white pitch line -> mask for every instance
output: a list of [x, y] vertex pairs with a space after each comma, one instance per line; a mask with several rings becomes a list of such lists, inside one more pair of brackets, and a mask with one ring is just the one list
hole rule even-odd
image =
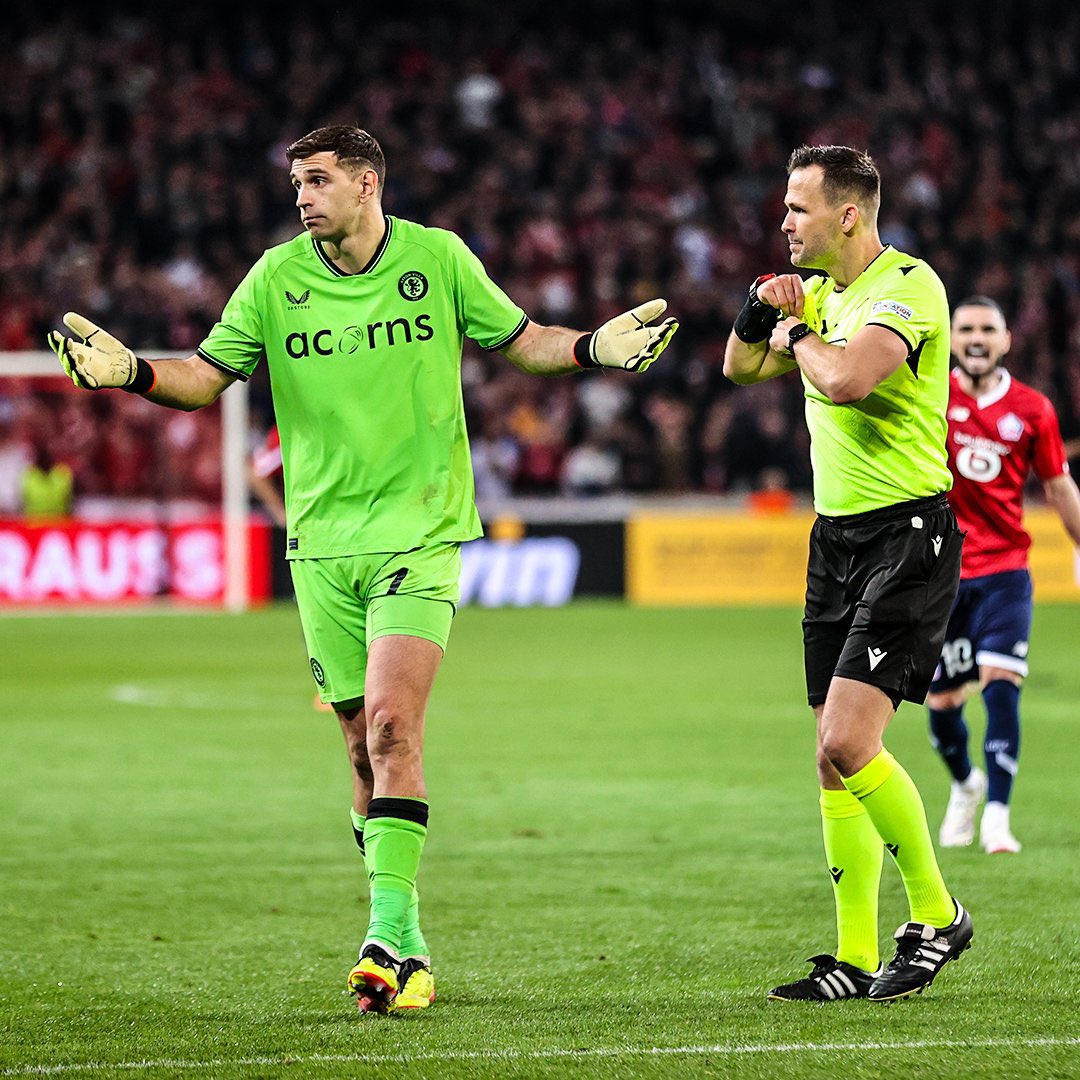
[[0, 605], [0, 613], [5, 618], [58, 618], [112, 616], [136, 616], [141, 619], [153, 616], [168, 617], [196, 615], [200, 616], [221, 615], [225, 612], [220, 606], [198, 605], [185, 606], [178, 602], [156, 604], [152, 602], [124, 602], [112, 603], [91, 601], [77, 604], [47, 603], [35, 606], [16, 603]]
[[204, 693], [178, 690], [170, 687], [154, 687], [131, 683], [113, 685], [108, 694], [110, 699], [120, 704], [144, 707], [201, 711], [263, 712], [280, 706], [280, 700], [270, 699], [263, 701], [244, 695], [240, 699], [217, 693]]
[[814, 1053], [995, 1048], [994, 1049], [1080, 1046], [1080, 1037], [1021, 1039], [923, 1040], [903, 1042], [738, 1044], [666, 1047], [618, 1047], [583, 1049], [556, 1048], [534, 1051], [491, 1051], [429, 1052], [375, 1055], [353, 1054], [330, 1055], [324, 1054], [300, 1055], [285, 1052], [281, 1055], [199, 1061], [166, 1059], [111, 1063], [93, 1062], [10, 1068], [0, 1071], [0, 1077], [44, 1076], [105, 1070], [206, 1070], [230, 1067], [291, 1066], [302, 1064], [406, 1064], [421, 1061], [481, 1061], [502, 1062], [601, 1058]]

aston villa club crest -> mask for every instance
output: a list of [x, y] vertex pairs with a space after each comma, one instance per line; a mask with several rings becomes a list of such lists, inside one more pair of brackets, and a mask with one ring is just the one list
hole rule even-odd
[[1003, 440], [1010, 442], [1018, 442], [1024, 434], [1024, 425], [1022, 420], [1013, 413], [1010, 413], [999, 419], [997, 425], [998, 433]]
[[404, 273], [399, 280], [398, 287], [401, 295], [405, 300], [417, 301], [423, 298], [428, 290], [428, 282], [424, 274], [414, 270]]

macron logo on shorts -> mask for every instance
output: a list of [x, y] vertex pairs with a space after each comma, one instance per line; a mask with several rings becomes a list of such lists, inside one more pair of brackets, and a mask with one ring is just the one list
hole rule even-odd
[[869, 663], [871, 671], [874, 671], [887, 654], [884, 650], [868, 647], [867, 651], [868, 653]]

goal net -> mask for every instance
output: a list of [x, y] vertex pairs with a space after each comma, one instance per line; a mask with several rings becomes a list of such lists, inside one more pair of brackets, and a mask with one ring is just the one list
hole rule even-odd
[[0, 608], [144, 603], [211, 606], [239, 612], [268, 595], [269, 539], [266, 523], [249, 514], [248, 483], [249, 429], [247, 387], [242, 381], [231, 386], [214, 405], [191, 413], [161, 408], [136, 395], [119, 392], [92, 393], [74, 388], [51, 352], [0, 353]]

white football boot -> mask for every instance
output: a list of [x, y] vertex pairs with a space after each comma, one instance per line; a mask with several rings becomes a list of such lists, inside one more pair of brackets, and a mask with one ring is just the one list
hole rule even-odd
[[985, 853], [1019, 853], [1022, 845], [1011, 833], [1010, 822], [1010, 805], [998, 802], [988, 802], [984, 809], [980, 826], [980, 843]]
[[981, 769], [973, 766], [969, 775], [964, 781], [954, 781], [951, 786], [951, 793], [939, 834], [940, 847], [966, 847], [974, 841], [976, 816], [987, 789], [987, 776]]

